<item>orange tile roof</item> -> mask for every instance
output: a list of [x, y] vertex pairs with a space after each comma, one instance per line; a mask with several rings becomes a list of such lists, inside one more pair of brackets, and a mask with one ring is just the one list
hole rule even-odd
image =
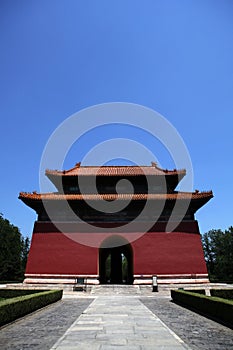
[[67, 194], [51, 193], [47, 193], [39, 194], [35, 192], [31, 193], [22, 192], [18, 195], [20, 199], [43, 200], [102, 200], [102, 199], [111, 201], [112, 200], [160, 200], [174, 200], [179, 199], [183, 200], [188, 199], [193, 199], [212, 198], [213, 196], [212, 191], [200, 192], [196, 191], [192, 193], [188, 192], [181, 192], [169, 194], [132, 194], [134, 195], [126, 194], [118, 194], [120, 195], [114, 194]]
[[98, 176], [128, 176], [151, 175], [176, 175], [180, 174], [185, 175], [186, 173], [185, 169], [178, 170], [174, 169], [174, 170], [161, 169], [154, 163], [150, 166], [91, 166], [82, 166], [78, 162], [75, 167], [71, 169], [62, 171], [56, 170], [46, 170], [46, 175], [69, 176], [93, 176], [91, 175]]

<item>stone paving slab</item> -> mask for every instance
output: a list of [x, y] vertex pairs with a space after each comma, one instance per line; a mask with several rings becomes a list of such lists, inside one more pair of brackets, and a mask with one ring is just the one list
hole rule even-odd
[[233, 350], [233, 330], [185, 308], [178, 305], [165, 298], [144, 298], [140, 300], [154, 313], [188, 345], [194, 350]]
[[157, 349], [164, 350], [177, 350], [188, 349], [184, 342], [175, 334], [156, 316], [144, 305], [140, 301], [138, 298], [126, 296], [99, 296], [89, 306], [51, 349], [52, 350], [94, 349], [98, 350], [117, 349], [126, 348], [124, 349], [141, 350]]

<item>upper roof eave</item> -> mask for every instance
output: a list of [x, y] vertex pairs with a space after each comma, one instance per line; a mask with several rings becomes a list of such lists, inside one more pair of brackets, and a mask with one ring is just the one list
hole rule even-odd
[[179, 175], [183, 177], [186, 173], [186, 169], [181, 169], [177, 170], [177, 169], [172, 170], [162, 169], [158, 167], [156, 163], [152, 163], [152, 165], [148, 166], [142, 165], [144, 166], [81, 166], [80, 163], [77, 163], [76, 166], [68, 170], [62, 170], [64, 171], [46, 169], [45, 173], [48, 177], [65, 176], [140, 176], [145, 175], [143, 176], [159, 175], [168, 176], [166, 175], [175, 176]]

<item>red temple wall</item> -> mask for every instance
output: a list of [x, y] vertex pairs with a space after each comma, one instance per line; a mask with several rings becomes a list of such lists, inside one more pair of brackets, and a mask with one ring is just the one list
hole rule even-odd
[[26, 269], [26, 274], [92, 274], [96, 274], [96, 270], [98, 255], [97, 249], [82, 245], [70, 239], [61, 233], [34, 233], [33, 236]]
[[198, 234], [194, 234], [181, 232], [165, 233], [157, 232], [155, 233], [146, 233], [143, 237], [132, 244], [134, 253], [134, 274], [140, 275], [145, 274], [203, 274], [207, 273], [206, 265], [203, 252], [200, 235]]
[[[134, 263], [134, 275], [159, 274], [205, 274], [207, 273], [198, 226], [196, 222], [186, 222], [179, 227], [180, 231], [169, 233], [158, 231], [163, 228], [161, 223], [154, 227], [153, 232], [148, 232], [138, 239], [131, 243], [133, 251]], [[69, 275], [98, 275], [98, 260], [99, 252], [98, 248], [83, 245], [68, 237], [76, 237], [71, 233], [66, 235], [56, 231], [53, 225], [49, 223], [41, 223], [37, 222], [35, 226], [26, 270], [26, 274], [46, 274]], [[96, 235], [99, 247], [106, 235]], [[88, 239], [94, 238], [93, 234], [81, 233]]]

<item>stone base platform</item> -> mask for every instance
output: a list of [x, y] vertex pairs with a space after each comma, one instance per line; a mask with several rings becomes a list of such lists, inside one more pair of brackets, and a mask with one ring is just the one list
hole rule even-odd
[[175, 289], [182, 288], [186, 290], [192, 290], [205, 289], [206, 295], [210, 295], [210, 289], [222, 289], [233, 288], [233, 285], [221, 283], [194, 284], [162, 284], [158, 285], [158, 292], [153, 292], [152, 284], [150, 285], [110, 285], [92, 285], [56, 284], [34, 284], [16, 283], [14, 284], [8, 284], [3, 288], [14, 289], [29, 289], [44, 290], [63, 289], [63, 296], [76, 297], [87, 295], [93, 296], [102, 295], [144, 295], [159, 296], [163, 295], [169, 297], [171, 289]]

